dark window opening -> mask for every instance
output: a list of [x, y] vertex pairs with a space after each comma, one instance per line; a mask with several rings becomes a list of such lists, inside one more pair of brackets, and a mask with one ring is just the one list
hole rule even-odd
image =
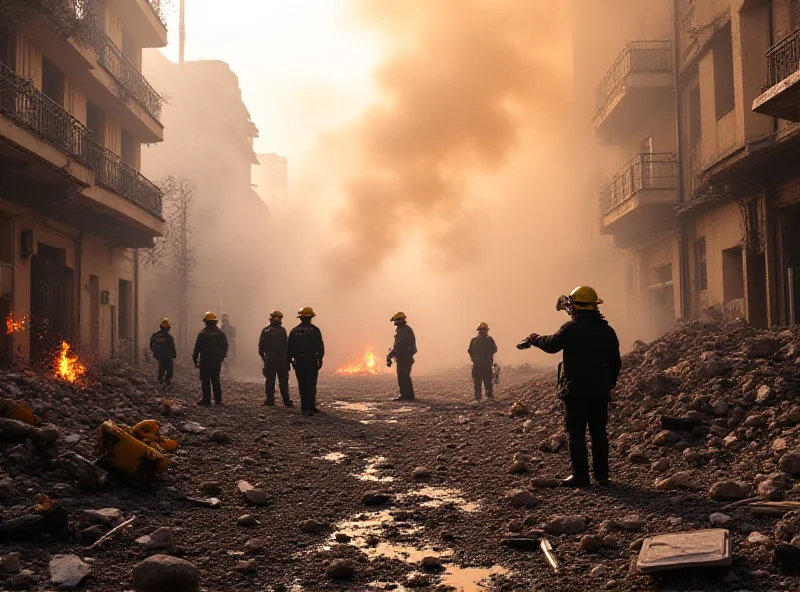
[[49, 60], [45, 56], [42, 59], [42, 92], [61, 107], [64, 105], [64, 76], [62, 71]]
[[743, 250], [741, 246], [723, 250], [723, 294], [725, 302], [744, 298], [745, 294], [744, 272], [743, 259]]
[[688, 104], [689, 134], [689, 145], [693, 147], [698, 145], [702, 138], [701, 115], [701, 102], [699, 86], [694, 86], [689, 92]]
[[119, 279], [119, 298], [118, 313], [119, 317], [118, 328], [118, 338], [121, 340], [130, 340], [132, 336], [132, 282]]
[[697, 240], [696, 247], [697, 284], [697, 289], [700, 291], [708, 290], [707, 261], [706, 240], [704, 237]]
[[123, 160], [134, 168], [138, 168], [135, 139], [129, 133], [122, 129], [121, 150], [121, 156]]
[[87, 120], [86, 127], [92, 132], [94, 141], [95, 141], [102, 146], [105, 146], [105, 115], [102, 110], [89, 100], [87, 103]]
[[10, 28], [0, 26], [0, 63], [1, 63], [13, 71], [16, 71], [15, 48], [15, 40], [13, 32]]
[[735, 108], [735, 93], [731, 28], [729, 24], [716, 34], [712, 46], [712, 52], [714, 71], [714, 75], [716, 118], [720, 118]]

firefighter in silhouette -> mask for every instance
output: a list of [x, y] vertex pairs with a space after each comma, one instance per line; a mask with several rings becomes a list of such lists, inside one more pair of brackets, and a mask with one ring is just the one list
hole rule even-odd
[[288, 337], [285, 362], [295, 370], [301, 402], [301, 411], [303, 415], [312, 416], [319, 411], [316, 404], [317, 383], [319, 372], [322, 367], [325, 351], [321, 330], [310, 322], [316, 315], [311, 307], [304, 307], [297, 313], [301, 323], [293, 328]]
[[192, 357], [195, 367], [199, 367], [202, 386], [203, 397], [197, 404], [203, 406], [209, 406], [211, 402], [212, 389], [216, 405], [222, 405], [222, 393], [220, 381], [221, 366], [227, 356], [229, 345], [226, 335], [217, 325], [218, 320], [214, 312], [206, 312], [203, 318], [206, 327], [198, 334]]
[[414, 363], [414, 356], [417, 352], [416, 341], [413, 330], [407, 323], [406, 315], [402, 312], [397, 312], [390, 318], [396, 327], [394, 344], [387, 357], [387, 366], [391, 367], [393, 360], [396, 364], [397, 377], [400, 395], [393, 400], [397, 401], [414, 401], [415, 397], [411, 375], [412, 367]]
[[263, 372], [265, 379], [265, 405], [271, 406], [275, 404], [274, 396], [275, 392], [276, 376], [278, 381], [283, 404], [287, 407], [291, 407], [292, 403], [289, 396], [289, 365], [287, 361], [287, 332], [282, 325], [283, 313], [279, 310], [275, 310], [270, 314], [269, 325], [262, 330], [258, 346], [259, 354], [264, 363]]
[[225, 333], [229, 345], [228, 354], [223, 365], [223, 369], [226, 376], [229, 376], [231, 372], [231, 367], [235, 364], [236, 354], [236, 328], [230, 323], [229, 314], [222, 314], [219, 327], [222, 332]]
[[493, 338], [488, 335], [489, 327], [487, 323], [481, 322], [477, 327], [478, 335], [471, 340], [468, 350], [468, 353], [473, 363], [472, 374], [474, 385], [475, 400], [480, 401], [482, 397], [482, 384], [485, 389], [487, 399], [493, 399], [493, 366], [494, 356], [497, 351], [497, 346]]
[[171, 323], [168, 318], [164, 318], [160, 324], [160, 329], [151, 336], [150, 343], [150, 349], [154, 358], [158, 363], [158, 380], [159, 384], [165, 384], [171, 387], [173, 375], [173, 360], [177, 357], [174, 339], [170, 333]]
[[563, 400], [565, 411], [565, 425], [569, 438], [569, 450], [573, 474], [562, 482], [563, 486], [582, 487], [590, 484], [586, 432], [587, 425], [591, 437], [594, 480], [601, 486], [609, 485], [608, 444], [607, 428], [610, 393], [616, 385], [621, 366], [618, 336], [599, 311], [598, 307], [602, 302], [595, 291], [586, 285], [575, 289], [570, 295], [559, 297], [556, 310], [566, 310], [572, 318], [552, 336], [541, 336], [534, 333], [518, 344], [519, 350], [534, 346], [548, 353], [554, 354], [563, 351], [563, 361], [559, 367], [558, 395]]

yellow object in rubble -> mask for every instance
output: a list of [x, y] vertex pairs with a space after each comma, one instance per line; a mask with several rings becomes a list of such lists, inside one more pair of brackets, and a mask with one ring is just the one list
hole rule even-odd
[[165, 455], [146, 443], [138, 439], [131, 434], [110, 421], [105, 421], [99, 426], [97, 445], [98, 452], [107, 464], [128, 476], [144, 481], [152, 481], [167, 469], [169, 462]]
[[178, 442], [161, 436], [158, 423], [154, 420], [144, 420], [130, 429], [131, 435], [151, 446], [157, 445], [166, 452], [172, 452], [178, 449]]
[[523, 403], [517, 400], [512, 406], [510, 411], [512, 417], [516, 417], [525, 416], [529, 414], [529, 410], [527, 406]]
[[10, 419], [18, 420], [33, 426], [37, 426], [41, 424], [41, 419], [35, 414], [27, 403], [21, 400], [0, 399], [0, 415]]

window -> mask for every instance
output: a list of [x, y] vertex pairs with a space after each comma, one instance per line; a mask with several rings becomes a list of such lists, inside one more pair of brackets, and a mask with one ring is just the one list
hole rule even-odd
[[92, 132], [94, 141], [95, 141], [102, 146], [105, 146], [105, 115], [102, 110], [89, 100], [87, 103], [87, 120], [86, 127]]
[[64, 76], [60, 69], [44, 56], [42, 59], [42, 92], [60, 106], [64, 106]]
[[13, 31], [9, 28], [0, 26], [0, 62], [12, 70], [16, 70], [15, 57], [15, 48]]
[[696, 245], [696, 259], [697, 281], [697, 291], [708, 290], [707, 265], [706, 239], [704, 237], [697, 240]]
[[723, 250], [723, 294], [725, 302], [744, 298], [745, 293], [744, 282], [743, 257], [743, 250], [741, 246]]
[[735, 107], [735, 97], [732, 44], [732, 34], [730, 24], [717, 33], [712, 43], [716, 112], [717, 120], [729, 112]]
[[127, 163], [137, 170], [139, 165], [137, 156], [136, 143], [133, 137], [129, 133], [122, 129], [121, 140], [121, 158]]
[[688, 99], [689, 140], [689, 146], [692, 147], [699, 145], [702, 137], [701, 116], [701, 103], [699, 86], [694, 86], [689, 90]]

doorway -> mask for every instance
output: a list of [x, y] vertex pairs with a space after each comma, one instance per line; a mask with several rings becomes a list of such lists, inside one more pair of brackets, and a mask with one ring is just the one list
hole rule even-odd
[[66, 251], [39, 242], [37, 253], [31, 257], [31, 317], [30, 321], [31, 335], [31, 361], [38, 363], [44, 362], [56, 353], [61, 341], [71, 341], [73, 334], [72, 328], [73, 306], [73, 270], [66, 266]]

